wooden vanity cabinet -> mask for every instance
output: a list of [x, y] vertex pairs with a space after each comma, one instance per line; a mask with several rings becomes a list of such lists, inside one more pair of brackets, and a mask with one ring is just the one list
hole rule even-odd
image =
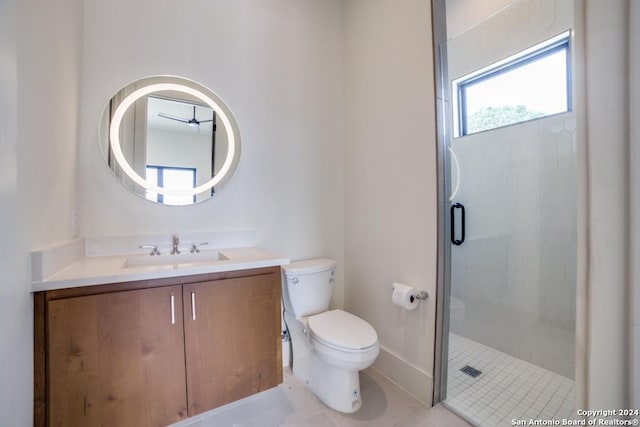
[[[53, 300], [48, 303], [47, 323], [49, 381], [48, 386], [50, 426], [87, 426], [91, 425], [116, 426], [168, 425], [187, 416], [184, 367], [182, 301], [182, 286], [167, 287], [118, 292]], [[172, 297], [174, 301], [174, 316], [171, 312]]]
[[282, 382], [280, 291], [280, 268], [259, 269], [46, 291], [34, 294], [35, 364], [34, 426], [164, 426], [272, 387]]
[[[282, 372], [280, 326], [280, 286], [273, 286], [269, 275], [242, 278], [192, 284], [183, 286], [183, 296], [185, 319], [185, 338], [188, 406], [190, 416], [194, 415], [270, 388], [281, 382]], [[276, 359], [275, 354], [281, 355]]]

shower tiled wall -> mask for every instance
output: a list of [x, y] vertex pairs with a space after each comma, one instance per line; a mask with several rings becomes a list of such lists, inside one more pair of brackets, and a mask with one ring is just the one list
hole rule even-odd
[[571, 29], [573, 25], [573, 0], [521, 0], [515, 2], [509, 7], [447, 42], [448, 48], [447, 64], [449, 76], [452, 80], [477, 70]]
[[454, 140], [451, 146], [458, 156], [461, 172], [460, 190], [455, 200], [465, 205], [467, 238], [462, 246], [452, 248], [451, 294], [460, 301], [450, 318], [452, 331], [569, 377], [573, 377], [573, 362], [575, 319], [576, 244], [575, 139], [575, 118], [569, 113]]

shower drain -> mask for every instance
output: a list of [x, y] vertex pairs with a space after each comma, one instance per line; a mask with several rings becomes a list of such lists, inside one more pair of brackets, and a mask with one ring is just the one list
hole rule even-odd
[[479, 370], [472, 367], [468, 365], [467, 365], [460, 369], [460, 370], [466, 374], [474, 378], [478, 377], [482, 372]]

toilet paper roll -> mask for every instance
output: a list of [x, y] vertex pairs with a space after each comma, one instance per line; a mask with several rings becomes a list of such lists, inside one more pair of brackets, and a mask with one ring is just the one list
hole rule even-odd
[[393, 284], [392, 300], [393, 304], [398, 306], [407, 310], [412, 310], [416, 308], [418, 304], [418, 300], [416, 297], [416, 290], [409, 286], [403, 284], [397, 283]]

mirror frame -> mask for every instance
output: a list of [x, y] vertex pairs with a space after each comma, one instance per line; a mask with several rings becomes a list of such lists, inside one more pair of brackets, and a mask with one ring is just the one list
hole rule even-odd
[[[134, 80], [121, 88], [107, 101], [107, 105], [102, 114], [99, 127], [99, 136], [103, 136], [100, 130], [104, 128], [103, 120], [107, 119], [109, 124], [106, 150], [111, 150], [117, 163], [128, 178], [134, 183], [148, 191], [165, 195], [176, 196], [195, 196], [209, 191], [217, 185], [216, 192], [235, 174], [240, 160], [240, 134], [238, 125], [231, 111], [221, 98], [208, 88], [192, 80], [178, 76], [158, 75]], [[150, 183], [136, 172], [124, 156], [120, 142], [120, 127], [127, 110], [140, 99], [154, 93], [167, 91], [187, 94], [198, 99], [214, 110], [224, 127], [227, 134], [228, 144], [226, 157], [219, 171], [208, 181], [200, 186], [189, 189], [166, 189]], [[137, 86], [135, 90], [124, 98], [117, 106], [112, 115], [108, 114], [109, 104], [119, 91], [133, 85]], [[121, 184], [128, 187], [115, 173], [112, 167], [108, 163], [108, 155], [105, 151], [103, 142], [99, 142], [100, 148], [107, 165]], [[153, 202], [146, 197], [130, 188], [136, 195]], [[213, 195], [205, 200], [195, 201], [193, 204], [212, 199]], [[168, 206], [190, 206], [177, 204]]]

